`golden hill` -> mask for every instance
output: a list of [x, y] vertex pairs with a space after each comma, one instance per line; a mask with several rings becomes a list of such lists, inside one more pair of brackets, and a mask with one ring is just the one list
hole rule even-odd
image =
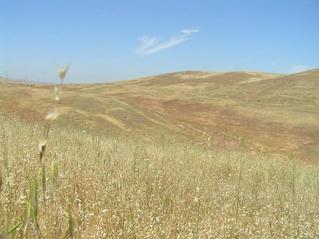
[[[200, 143], [208, 140], [210, 145], [223, 148], [242, 149], [256, 149], [267, 152], [283, 153], [289, 156], [293, 155], [306, 160], [317, 160], [319, 155], [319, 69], [296, 74], [286, 75], [252, 72], [227, 72], [223, 73], [201, 72], [181, 72], [165, 74], [128, 81], [104, 84], [72, 84], [64, 86], [63, 99], [59, 106], [61, 117], [59, 123], [65, 126], [76, 126], [85, 129], [99, 130], [113, 128], [129, 133], [148, 135], [159, 135], [168, 134], [181, 135], [192, 138], [195, 142]], [[5, 115], [19, 118], [25, 121], [42, 121], [46, 115], [54, 106], [52, 85], [38, 85], [0, 80], [0, 112]]]

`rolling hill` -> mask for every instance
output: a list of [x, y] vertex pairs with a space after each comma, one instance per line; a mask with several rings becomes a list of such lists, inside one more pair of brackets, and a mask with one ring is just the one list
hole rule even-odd
[[[85, 130], [89, 129], [101, 132], [108, 129], [118, 129], [129, 134], [140, 134], [146, 137], [155, 135], [160, 136], [168, 134], [186, 137], [199, 144], [207, 143], [214, 147], [238, 150], [256, 150], [269, 153], [278, 153], [311, 161], [317, 160], [319, 156], [319, 70], [312, 70], [296, 74], [284, 75], [254, 72], [229, 72], [219, 73], [190, 71], [164, 74], [135, 80], [101, 84], [73, 84], [65, 85], [63, 89], [63, 99], [59, 106], [60, 116], [59, 124], [66, 126], [76, 126]], [[54, 106], [52, 85], [39, 85], [0, 80], [0, 112], [6, 116], [17, 117], [24, 121], [43, 121], [46, 115]]]
[[178, 72], [128, 81], [105, 84], [65, 84], [59, 103], [54, 100], [54, 86], [6, 80], [0, 81], [0, 238], [98, 238], [317, 238], [319, 217], [318, 198], [319, 173], [318, 166], [318, 137], [319, 133], [318, 90], [319, 71], [315, 70], [296, 74], [284, 75], [250, 72], [231, 72], [221, 73], [199, 72]]

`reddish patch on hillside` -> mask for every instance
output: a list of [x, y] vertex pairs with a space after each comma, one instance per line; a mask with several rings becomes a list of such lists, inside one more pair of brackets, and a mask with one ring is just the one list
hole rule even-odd
[[238, 144], [236, 139], [240, 136], [250, 141], [254, 147], [269, 152], [276, 152], [290, 155], [294, 154], [309, 160], [315, 160], [316, 158], [307, 153], [306, 148], [310, 145], [316, 145], [319, 140], [319, 130], [308, 131], [302, 128], [288, 128], [283, 124], [264, 122], [259, 119], [238, 114], [230, 108], [208, 104], [203, 104], [178, 100], [161, 101], [153, 98], [135, 97], [120, 98], [128, 103], [150, 111], [159, 113], [177, 124], [183, 124], [190, 126], [186, 128], [192, 134], [216, 137], [219, 145], [224, 145], [225, 141], [220, 137], [225, 137], [229, 140], [225, 143], [234, 146]]

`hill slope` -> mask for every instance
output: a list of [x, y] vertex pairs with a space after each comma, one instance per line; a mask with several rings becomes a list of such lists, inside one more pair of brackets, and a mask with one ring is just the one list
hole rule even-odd
[[[190, 137], [200, 143], [207, 142], [211, 145], [236, 149], [257, 149], [267, 152], [277, 152], [289, 155], [293, 154], [304, 159], [318, 160], [319, 138], [319, 71], [314, 70], [297, 74], [285, 75], [251, 72], [232, 72], [220, 73], [198, 72], [182, 72], [166, 74], [129, 81], [106, 84], [94, 84], [68, 85], [64, 86], [63, 99], [59, 108], [62, 120], [58, 121], [64, 125], [75, 125], [85, 129], [93, 129], [114, 128], [130, 133], [150, 135], [172, 134]], [[40, 85], [13, 84], [6, 82], [0, 82], [0, 112], [6, 115], [14, 115], [26, 121], [42, 120], [47, 113], [54, 107], [52, 86]]]

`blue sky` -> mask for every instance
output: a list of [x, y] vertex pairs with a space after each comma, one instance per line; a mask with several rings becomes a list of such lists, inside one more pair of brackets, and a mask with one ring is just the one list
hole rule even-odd
[[9, 75], [9, 77], [38, 81], [53, 81], [57, 80], [54, 64], [62, 65], [71, 63], [70, 73], [67, 78], [71, 82], [104, 82], [136, 78], [142, 76], [185, 70], [232, 71], [243, 70], [288, 73], [319, 67], [319, 0], [199, 0], [195, 1], [175, 0], [119, 0], [115, 1], [89, 0], [41, 0], [36, 1], [0, 0], [0, 75]]

